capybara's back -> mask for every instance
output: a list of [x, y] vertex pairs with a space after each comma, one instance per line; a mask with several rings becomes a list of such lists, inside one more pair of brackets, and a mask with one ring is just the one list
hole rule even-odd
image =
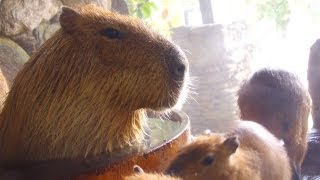
[[257, 123], [248, 121], [243, 121], [236, 124], [235, 128], [224, 134], [215, 134], [199, 136], [196, 140], [179, 151], [177, 155], [173, 160], [166, 171], [167, 174], [180, 177], [189, 180], [204, 180], [208, 179], [231, 180], [247, 180], [251, 179], [260, 180], [289, 180], [291, 177], [291, 171], [288, 157], [282, 143], [267, 130]]
[[266, 127], [273, 134], [284, 141], [286, 149], [295, 169], [292, 169], [299, 173], [305, 154], [307, 147], [307, 140], [308, 118], [310, 110], [310, 98], [308, 92], [295, 74], [282, 70], [263, 69], [254, 73], [241, 87], [238, 93], [238, 105], [240, 110], [241, 118], [247, 120], [251, 120], [259, 123]]
[[279, 179], [287, 180], [291, 178], [291, 174], [290, 161], [286, 151], [282, 140], [280, 140], [264, 127], [257, 123], [250, 121], [245, 121], [236, 123], [236, 127], [230, 132], [225, 135], [227, 137], [231, 137], [238, 136], [240, 144], [240, 148], [242, 148], [244, 154], [250, 157], [254, 154], [257, 153], [251, 164], [254, 166], [260, 163], [258, 171], [261, 175], [261, 179], [266, 179], [281, 180]]
[[183, 53], [176, 45], [145, 25], [138, 19], [110, 12], [92, 5], [87, 5], [73, 9], [64, 7], [60, 16], [61, 29], [42, 46], [30, 59], [16, 77], [12, 86], [0, 117], [0, 159], [13, 161], [44, 160], [72, 158], [83, 158], [103, 153], [109, 153], [141, 142], [143, 138], [143, 126], [145, 119], [145, 109], [160, 111], [169, 109], [177, 103], [185, 89], [188, 72], [188, 63]]

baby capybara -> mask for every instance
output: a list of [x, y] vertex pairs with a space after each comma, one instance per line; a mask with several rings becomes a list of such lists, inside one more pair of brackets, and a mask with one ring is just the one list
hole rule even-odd
[[257, 123], [249, 121], [241, 121], [235, 125], [234, 129], [224, 134], [219, 134], [203, 135], [196, 138], [195, 141], [181, 149], [171, 163], [165, 173], [187, 180], [210, 180], [214, 179], [221, 180], [289, 180], [291, 177], [291, 171], [289, 161], [283, 143], [262, 126]]
[[16, 77], [9, 93], [0, 117], [0, 160], [40, 160], [81, 157], [107, 152], [141, 142], [143, 138], [143, 124], [146, 119], [145, 114], [145, 108], [160, 111], [173, 107], [178, 101], [184, 91], [188, 73], [188, 63], [183, 52], [175, 45], [137, 19], [106, 11], [93, 5], [87, 5], [73, 9], [64, 7], [60, 16], [61, 29], [46, 42], [30, 59]]
[[296, 174], [300, 174], [301, 165], [303, 161], [307, 148], [307, 140], [308, 118], [311, 104], [309, 95], [307, 90], [300, 81], [297, 76], [292, 73], [283, 70], [263, 69], [254, 73], [240, 88], [238, 95], [238, 104], [241, 116], [242, 119], [251, 120], [259, 123], [266, 127], [266, 128], [278, 138], [283, 140], [293, 167], [292, 169]]

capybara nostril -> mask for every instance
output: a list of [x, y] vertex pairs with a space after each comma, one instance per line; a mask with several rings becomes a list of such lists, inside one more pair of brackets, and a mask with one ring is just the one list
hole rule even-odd
[[188, 66], [187, 62], [185, 58], [179, 54], [175, 54], [177, 55], [171, 55], [166, 61], [167, 65], [169, 70], [170, 76], [172, 79], [180, 81], [185, 79], [184, 78], [186, 74]]
[[178, 79], [179, 80], [183, 80], [185, 74], [185, 70], [186, 68], [184, 64], [178, 64], [176, 65], [170, 68], [172, 68], [172, 75]]

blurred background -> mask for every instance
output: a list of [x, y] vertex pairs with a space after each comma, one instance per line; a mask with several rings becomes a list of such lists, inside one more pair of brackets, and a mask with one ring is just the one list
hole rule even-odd
[[[164, 34], [171, 38], [184, 49], [191, 63], [191, 75], [195, 77], [193, 81], [194, 92], [182, 109], [187, 112], [191, 119], [193, 132], [199, 132], [206, 128], [220, 131], [231, 121], [238, 118], [238, 112], [236, 104], [236, 93], [243, 79], [258, 69], [265, 67], [284, 69], [296, 73], [307, 88], [307, 70], [310, 46], [319, 38], [320, 12], [320, 1], [314, 0], [185, 0], [162, 1], [140, 0], [128, 0], [130, 14], [143, 19]], [[310, 115], [309, 127], [312, 128], [312, 120]]]
[[[17, 71], [29, 57], [35, 51], [59, 28], [59, 13], [62, 6], [74, 6], [84, 3], [93, 3], [104, 8], [140, 18], [165, 36], [171, 39], [184, 50], [190, 62], [190, 71], [193, 83], [190, 96], [182, 108], [189, 116], [191, 120], [192, 131], [196, 133], [209, 129], [216, 131], [222, 131], [225, 126], [238, 118], [238, 111], [236, 103], [236, 93], [242, 81], [255, 71], [263, 67], [280, 68], [296, 73], [307, 88], [307, 69], [310, 47], [320, 35], [320, 1], [316, 0], [27, 0], [0, 0], [0, 62], [9, 62], [16, 65]], [[7, 72], [4, 63], [0, 63], [0, 67], [10, 87], [15, 73]], [[312, 121], [310, 117], [310, 127], [312, 127]]]

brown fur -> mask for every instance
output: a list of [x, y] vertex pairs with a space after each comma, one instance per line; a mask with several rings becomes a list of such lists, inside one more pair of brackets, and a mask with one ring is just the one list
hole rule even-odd
[[263, 69], [256, 72], [243, 84], [238, 93], [238, 103], [242, 119], [252, 120], [261, 124], [277, 137], [284, 140], [289, 156], [293, 162], [298, 173], [299, 173], [307, 148], [307, 140], [308, 118], [310, 110], [310, 98], [307, 90], [303, 86], [299, 79], [292, 73], [282, 70], [277, 70]]
[[177, 155], [173, 160], [166, 171], [167, 174], [175, 175], [187, 180], [204, 180], [208, 179], [231, 180], [272, 180], [288, 180], [291, 178], [291, 174], [289, 162], [286, 152], [283, 146], [277, 138], [273, 136], [270, 132], [260, 125], [254, 122], [246, 121], [240, 121], [234, 129], [224, 134], [219, 134], [203, 135], [196, 138], [195, 141], [180, 150]]
[[143, 169], [140, 166], [136, 165], [135, 165], [133, 169], [135, 173], [135, 174], [128, 176], [127, 176], [123, 179], [128, 180], [180, 180], [182, 179], [178, 178], [162, 174], [156, 173], [145, 173]]
[[[115, 149], [140, 142], [143, 138], [142, 126], [145, 119], [145, 109], [164, 110], [174, 106], [178, 100], [180, 93], [185, 86], [185, 79], [178, 81], [171, 77], [168, 63], [185, 63], [186, 69], [183, 77], [187, 78], [188, 66], [184, 54], [172, 43], [153, 31], [137, 19], [105, 11], [92, 5], [88, 5], [74, 9], [64, 8], [60, 18], [62, 28], [35, 53], [18, 74], [11, 89], [0, 117], [0, 156], [2, 160], [41, 160], [61, 158], [83, 157], [103, 152], [111, 152]], [[109, 27], [120, 31], [121, 35], [119, 39], [111, 39], [101, 33]]]
[[136, 174], [129, 176], [128, 176], [123, 179], [128, 180], [181, 180], [180, 178], [168, 176], [168, 175], [159, 174], [145, 173], [138, 173], [140, 174]]

